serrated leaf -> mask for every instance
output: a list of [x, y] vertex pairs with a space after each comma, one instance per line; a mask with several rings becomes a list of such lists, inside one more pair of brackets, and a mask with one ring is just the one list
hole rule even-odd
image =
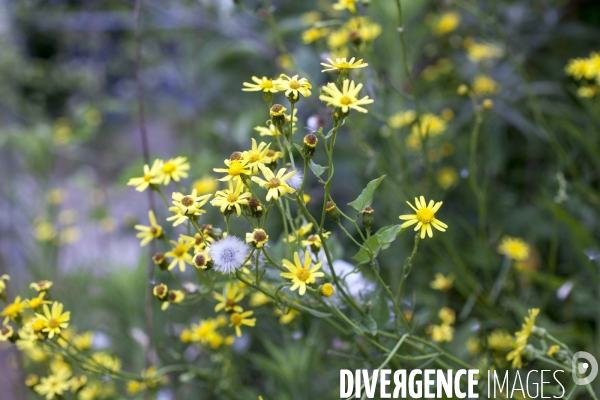
[[324, 167], [315, 163], [313, 160], [309, 160], [309, 167], [317, 177], [321, 177], [319, 176], [322, 175], [328, 167]]
[[352, 202], [348, 204], [359, 212], [363, 210], [363, 209], [371, 204], [373, 200], [373, 196], [375, 191], [383, 179], [387, 175], [384, 175], [368, 183], [366, 187], [358, 197], [357, 199]]

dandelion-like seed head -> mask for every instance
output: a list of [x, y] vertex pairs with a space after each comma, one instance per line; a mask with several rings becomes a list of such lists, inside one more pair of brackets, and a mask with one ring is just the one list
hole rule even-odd
[[215, 265], [215, 270], [224, 274], [229, 274], [234, 272], [241, 268], [249, 254], [250, 250], [249, 246], [237, 237], [233, 236], [228, 236], [218, 241], [212, 245], [209, 254]]
[[301, 188], [303, 180], [303, 171], [299, 169], [296, 169], [296, 173], [288, 179], [287, 184], [292, 188], [296, 190], [298, 190]]

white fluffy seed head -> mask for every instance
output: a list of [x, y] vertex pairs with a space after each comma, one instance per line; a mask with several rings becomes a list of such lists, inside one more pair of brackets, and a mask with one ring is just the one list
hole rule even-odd
[[234, 236], [228, 236], [211, 245], [209, 254], [213, 261], [215, 270], [224, 274], [231, 274], [238, 270], [242, 267], [250, 252], [250, 247], [242, 240]]
[[296, 169], [296, 174], [287, 180], [287, 184], [291, 187], [296, 190], [298, 190], [301, 188], [303, 179], [303, 171], [300, 169]]

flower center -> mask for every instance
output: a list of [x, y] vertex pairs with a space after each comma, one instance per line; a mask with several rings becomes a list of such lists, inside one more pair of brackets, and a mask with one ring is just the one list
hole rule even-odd
[[261, 83], [261, 87], [265, 89], [270, 89], [274, 87], [272, 80], [268, 79], [270, 80], [266, 80]]
[[175, 164], [171, 162], [168, 162], [164, 164], [162, 169], [163, 173], [168, 174], [169, 174], [173, 173], [176, 169], [176, 168]]
[[418, 210], [416, 216], [417, 214], [417, 219], [423, 224], [428, 224], [432, 222], [434, 218], [434, 212], [427, 208], [423, 208], [419, 210]]
[[47, 322], [47, 326], [51, 329], [55, 329], [60, 327], [60, 322], [56, 319], [52, 318]]
[[309, 270], [302, 268], [301, 268], [297, 270], [296, 275], [296, 276], [300, 281], [304, 282], [309, 279], [311, 274], [310, 274]]
[[235, 313], [231, 315], [230, 320], [232, 324], [237, 326], [241, 325], [242, 319], [243, 319], [241, 315], [239, 313]]
[[179, 245], [173, 250], [173, 252], [176, 257], [180, 257], [183, 256], [186, 252], [185, 246]]
[[316, 242], [318, 237], [317, 235], [310, 235], [309, 237], [308, 235], [307, 241], [312, 242]]
[[194, 261], [195, 265], [200, 266], [206, 265], [205, 264], [206, 261], [205, 258], [202, 254], [198, 254], [194, 259]]
[[279, 179], [280, 178], [274, 177], [269, 180], [269, 187], [272, 188], [276, 188], [280, 186], [281, 184], [281, 183]]
[[238, 200], [238, 196], [236, 194], [232, 193], [229, 193], [227, 197], [227, 201], [230, 203], [234, 203]]
[[150, 182], [152, 178], [152, 175], [150, 174], [144, 174], [144, 177], [143, 178], [145, 182]]
[[233, 176], [239, 175], [243, 170], [243, 165], [238, 161], [233, 161], [235, 162], [231, 162], [229, 168], [229, 174]]
[[290, 81], [289, 85], [290, 89], [294, 89], [295, 90], [301, 87], [300, 83], [299, 82], [294, 80], [295, 81]]
[[266, 235], [264, 232], [260, 231], [256, 231], [255, 233], [254, 231], [253, 237], [256, 242], [260, 242], [265, 240], [266, 239]]
[[227, 309], [228, 308], [232, 308], [236, 306], [236, 303], [234, 299], [227, 298], [225, 304]]
[[181, 200], [181, 204], [185, 206], [185, 207], [189, 207], [193, 205], [194, 203], [194, 199], [190, 196], [184, 196]]
[[150, 232], [152, 235], [156, 235], [158, 231], [158, 228], [154, 226], [151, 226], [150, 228]]
[[249, 162], [252, 163], [258, 161], [260, 159], [260, 155], [256, 153], [253, 153], [249, 158]]
[[340, 103], [343, 105], [348, 105], [352, 104], [353, 100], [348, 96], [345, 95], [340, 98]]
[[37, 332], [41, 331], [44, 327], [44, 321], [40, 319], [38, 319], [34, 321], [32, 325], [32, 329], [36, 332]]
[[4, 326], [3, 326], [0, 332], [2, 335], [6, 336], [9, 332], [9, 331], [8, 327]]

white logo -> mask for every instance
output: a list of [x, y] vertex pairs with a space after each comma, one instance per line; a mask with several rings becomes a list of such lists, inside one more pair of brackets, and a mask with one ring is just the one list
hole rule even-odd
[[[586, 352], [582, 351], [575, 353], [572, 359], [572, 377], [575, 384], [580, 385], [585, 385], [591, 383], [596, 377], [598, 373], [598, 363], [595, 358], [591, 354]], [[586, 377], [583, 375], [589, 372], [589, 375]], [[585, 359], [585, 361], [581, 361], [581, 359]]]

